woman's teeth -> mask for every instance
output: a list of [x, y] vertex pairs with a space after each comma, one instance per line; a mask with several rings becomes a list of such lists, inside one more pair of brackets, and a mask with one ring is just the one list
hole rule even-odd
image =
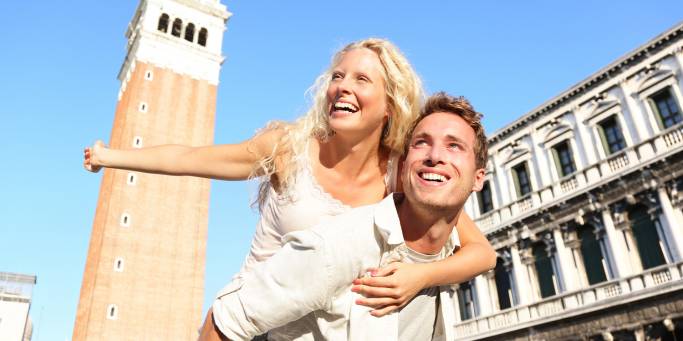
[[334, 104], [334, 110], [341, 110], [351, 112], [353, 113], [357, 111], [358, 109], [353, 105], [349, 103], [339, 102], [338, 102]]

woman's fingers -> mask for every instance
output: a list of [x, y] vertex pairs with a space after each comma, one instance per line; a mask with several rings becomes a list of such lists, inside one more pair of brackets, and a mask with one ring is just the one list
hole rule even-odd
[[389, 305], [395, 305], [397, 304], [395, 299], [387, 298], [382, 297], [384, 298], [360, 298], [356, 300], [356, 304], [366, 306], [375, 309], [380, 309], [385, 307]]
[[354, 285], [351, 290], [354, 292], [359, 294], [367, 298], [378, 298], [378, 297], [395, 299], [399, 296], [397, 291], [392, 288], [383, 287], [379, 287], [364, 285]]
[[379, 317], [384, 316], [400, 308], [400, 306], [395, 304], [390, 305], [386, 306], [385, 307], [373, 310], [371, 313], [372, 316]]

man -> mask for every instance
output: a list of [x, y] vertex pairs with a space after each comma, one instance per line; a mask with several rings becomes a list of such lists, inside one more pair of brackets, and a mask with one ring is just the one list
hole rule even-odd
[[401, 176], [404, 194], [392, 194], [377, 204], [358, 208], [314, 228], [289, 234], [284, 239], [285, 244], [281, 250], [238, 283], [234, 283], [220, 293], [204, 326], [200, 340], [219, 336], [231, 339], [248, 340], [269, 330], [268, 339], [393, 340], [450, 340], [454, 338], [452, 326], [455, 319], [452, 303], [452, 291], [442, 287], [425, 289], [397, 313], [377, 318], [370, 315], [371, 308], [354, 304], [363, 288], [356, 287], [352, 293], [351, 283], [369, 268], [381, 267], [398, 260], [409, 263], [437, 261], [448, 256], [460, 245], [455, 224], [470, 193], [482, 189], [488, 144], [478, 115], [466, 100], [439, 93], [429, 98], [410, 136]]

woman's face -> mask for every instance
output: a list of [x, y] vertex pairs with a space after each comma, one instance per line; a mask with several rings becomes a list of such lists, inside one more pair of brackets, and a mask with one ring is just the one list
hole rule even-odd
[[345, 53], [338, 64], [332, 70], [332, 78], [327, 93], [329, 119], [330, 127], [338, 134], [346, 135], [353, 134], [359, 134], [363, 137], [381, 135], [382, 128], [388, 113], [383, 70], [381, 63], [375, 52], [365, 48], [356, 48]]

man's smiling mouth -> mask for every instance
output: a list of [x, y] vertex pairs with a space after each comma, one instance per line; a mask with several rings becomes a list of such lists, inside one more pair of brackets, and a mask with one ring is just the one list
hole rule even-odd
[[422, 172], [418, 174], [420, 178], [432, 182], [444, 182], [448, 180], [446, 176], [434, 173], [426, 172]]

